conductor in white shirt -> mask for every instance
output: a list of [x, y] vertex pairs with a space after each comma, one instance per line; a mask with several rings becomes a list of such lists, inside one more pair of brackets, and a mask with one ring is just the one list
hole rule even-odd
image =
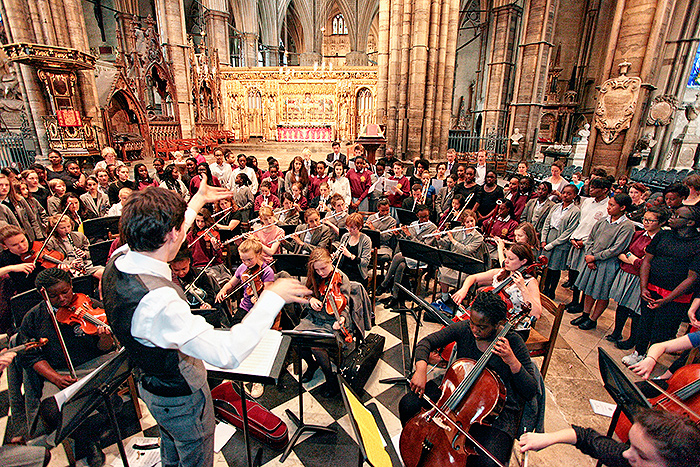
[[266, 289], [244, 321], [227, 331], [214, 329], [202, 317], [193, 315], [181, 289], [172, 282], [168, 264], [176, 255], [196, 215], [204, 204], [232, 196], [227, 189], [211, 187], [203, 180], [200, 188], [187, 205], [178, 194], [163, 188], [149, 187], [132, 195], [123, 208], [121, 226], [126, 245], [116, 251], [108, 263], [103, 279], [104, 304], [112, 330], [127, 351], [139, 384], [140, 394], [160, 428], [162, 466], [213, 466], [214, 416], [212, 401], [202, 360], [220, 368], [235, 368], [249, 355], [272, 324], [285, 302], [306, 303], [310, 291], [297, 281], [290, 279], [278, 280]]

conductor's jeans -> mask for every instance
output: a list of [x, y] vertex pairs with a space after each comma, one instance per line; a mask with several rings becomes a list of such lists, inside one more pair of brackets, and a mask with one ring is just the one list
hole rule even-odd
[[140, 394], [154, 418], [158, 423], [161, 436], [161, 458], [163, 467], [209, 467], [213, 466], [215, 419], [211, 394], [207, 386], [190, 395], [177, 397], [163, 397], [152, 394], [139, 385]]

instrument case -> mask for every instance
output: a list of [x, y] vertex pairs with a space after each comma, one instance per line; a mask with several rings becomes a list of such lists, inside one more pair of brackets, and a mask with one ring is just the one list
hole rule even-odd
[[385, 337], [374, 333], [370, 333], [344, 359], [340, 369], [340, 373], [353, 390], [358, 394], [361, 394], [364, 387], [375, 367], [384, 350]]
[[[278, 450], [284, 449], [288, 442], [288, 429], [285, 423], [276, 415], [255, 401], [247, 399], [246, 404], [248, 415], [248, 422], [250, 435]], [[243, 427], [241, 401], [240, 396], [232, 382], [228, 381], [219, 385], [211, 391], [215, 413], [220, 418], [240, 429]]]

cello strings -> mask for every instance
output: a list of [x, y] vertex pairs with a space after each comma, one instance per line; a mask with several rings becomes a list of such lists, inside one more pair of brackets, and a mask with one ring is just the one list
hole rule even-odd
[[670, 400], [674, 402], [689, 413], [695, 417], [700, 421], [700, 415], [699, 415], [684, 403], [680, 399], [661, 388], [661, 387], [650, 379], [646, 381], [654, 388], [664, 395]]
[[464, 430], [439, 408], [437, 406], [429, 397], [424, 394], [423, 393], [422, 398], [428, 402], [439, 414], [443, 416], [444, 420], [449, 422], [453, 426], [463, 435], [471, 442], [477, 447], [485, 454], [495, 463], [500, 467], [506, 467], [497, 459], [483, 446], [467, 432]]

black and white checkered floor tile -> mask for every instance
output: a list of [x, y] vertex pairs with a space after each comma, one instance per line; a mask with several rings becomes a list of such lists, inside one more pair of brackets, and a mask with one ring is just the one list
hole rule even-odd
[[[296, 444], [290, 456], [281, 465], [280, 460], [282, 452], [274, 450], [252, 439], [253, 454], [260, 446], [263, 451], [263, 466], [356, 466], [358, 451], [350, 425], [349, 419], [340, 396], [330, 399], [319, 396], [319, 387], [323, 381], [323, 373], [319, 370], [312, 381], [304, 385], [304, 421], [308, 424], [326, 426], [335, 429], [335, 433], [304, 434]], [[390, 436], [396, 437], [401, 430], [398, 414], [398, 402], [407, 389], [401, 385], [390, 385], [379, 383], [382, 379], [402, 376], [405, 350], [401, 340], [400, 320], [399, 315], [376, 305], [376, 324], [371, 331], [382, 335], [386, 338], [383, 355], [366, 384], [363, 393], [358, 395], [363, 403], [376, 402]], [[299, 409], [296, 377], [290, 372], [291, 366], [283, 372], [278, 386], [266, 386], [264, 394], [257, 401], [280, 417], [288, 425], [290, 438], [296, 427], [286, 414], [286, 408], [298, 415]], [[245, 466], [246, 460], [242, 432], [239, 430], [215, 456], [215, 466]], [[3, 376], [0, 382], [0, 434], [7, 440], [14, 430], [9, 425], [9, 407], [6, 378]], [[143, 431], [133, 436], [158, 436], [158, 428], [142, 402], [142, 412], [141, 427]], [[59, 447], [52, 450], [52, 460], [49, 466], [64, 466], [68, 464], [63, 448]], [[109, 466], [119, 455], [115, 444], [105, 449]], [[421, 337], [440, 327], [426, 322], [419, 332]], [[408, 316], [408, 334], [412, 343], [415, 327], [414, 319]]]

